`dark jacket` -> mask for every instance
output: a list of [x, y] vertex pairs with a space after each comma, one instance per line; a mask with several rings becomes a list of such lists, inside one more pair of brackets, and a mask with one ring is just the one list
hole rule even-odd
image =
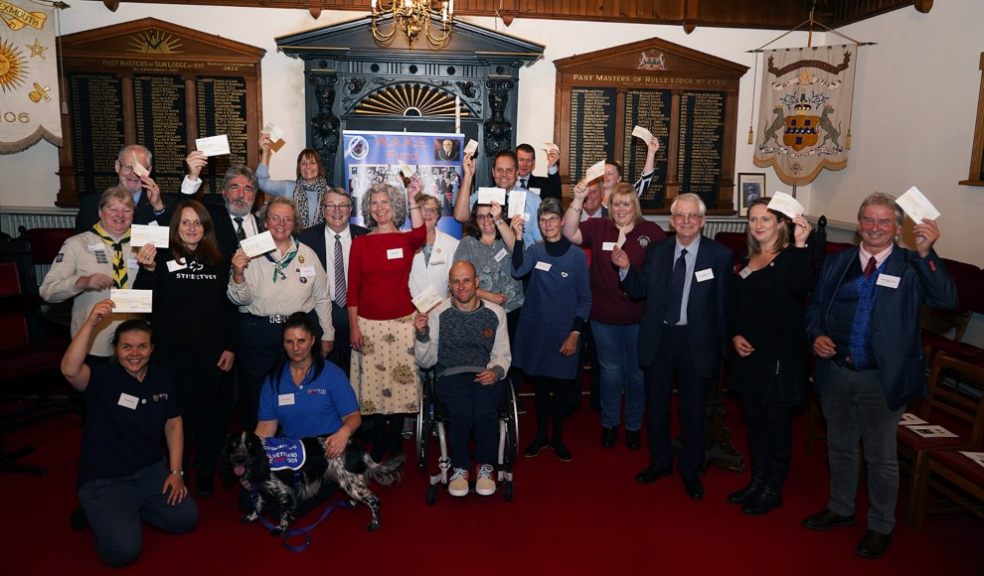
[[[732, 254], [731, 250], [707, 237], [701, 237], [693, 273], [708, 269], [712, 270], [713, 278], [700, 282], [692, 277], [687, 308], [688, 343], [699, 377], [710, 378], [718, 375], [719, 363], [730, 341], [728, 326], [728, 300], [731, 290], [732, 266]], [[631, 266], [622, 284], [630, 298], [647, 298], [639, 331], [638, 352], [640, 365], [646, 367], [654, 363], [662, 336], [672, 328], [664, 322], [671, 291], [670, 285], [674, 263], [675, 237], [671, 237], [648, 248], [645, 267], [641, 271]]]
[[[876, 286], [874, 307], [871, 322], [871, 343], [888, 406], [892, 410], [897, 410], [915, 399], [925, 395], [925, 362], [921, 342], [919, 320], [920, 306], [924, 304], [931, 307], [948, 309], [957, 306], [956, 286], [937, 254], [933, 251], [924, 259], [911, 250], [895, 247], [879, 273], [900, 277], [898, 288]], [[830, 310], [835, 297], [851, 266], [859, 266], [859, 248], [855, 247], [829, 256], [822, 267], [818, 282], [807, 310], [807, 337], [809, 345], [820, 335], [829, 335]], [[822, 394], [832, 359], [818, 359], [814, 380], [815, 389]]]
[[[300, 242], [304, 243], [315, 251], [324, 269], [327, 270], [327, 264], [326, 247], [324, 231], [327, 224], [320, 224], [308, 228], [302, 231], [298, 238]], [[357, 237], [369, 233], [368, 229], [354, 224], [350, 224], [350, 232], [353, 239]]]

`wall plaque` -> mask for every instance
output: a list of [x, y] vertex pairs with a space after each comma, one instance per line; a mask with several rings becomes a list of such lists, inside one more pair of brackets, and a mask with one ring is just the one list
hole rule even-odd
[[655, 178], [639, 199], [646, 213], [665, 213], [673, 199], [681, 192], [695, 192], [703, 198], [710, 214], [727, 215], [734, 213], [734, 166], [739, 82], [747, 67], [658, 39], [652, 39], [554, 61], [557, 68], [555, 120], [555, 139], [566, 153], [561, 160], [561, 173], [566, 187], [576, 183], [588, 166], [604, 158], [616, 160], [622, 164], [624, 179], [633, 183], [642, 173], [646, 155], [646, 144], [630, 135], [634, 126], [641, 125], [660, 138], [661, 147], [656, 156]]
[[266, 50], [150, 18], [144, 19], [64, 36], [61, 43], [64, 61], [63, 86], [67, 87], [68, 114], [62, 118], [66, 145], [59, 151], [61, 187], [56, 202], [57, 206], [75, 206], [81, 194], [98, 194], [117, 182], [113, 163], [122, 144], [135, 143], [146, 145], [153, 153], [153, 177], [164, 193], [178, 193], [186, 168], [184, 160], [196, 138], [221, 134], [229, 135], [231, 155], [211, 158], [202, 175], [206, 191], [217, 191], [225, 169], [232, 164], [257, 165], [261, 107], [260, 61]]

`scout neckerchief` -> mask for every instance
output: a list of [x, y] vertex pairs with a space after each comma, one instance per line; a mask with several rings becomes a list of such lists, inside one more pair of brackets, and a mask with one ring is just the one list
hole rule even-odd
[[120, 289], [124, 289], [128, 280], [126, 263], [123, 256], [123, 244], [130, 242], [130, 234], [129, 229], [126, 233], [117, 243], [109, 236], [98, 222], [93, 227], [94, 233], [98, 236], [110, 247], [114, 250], [113, 271], [113, 288]]
[[297, 254], [298, 248], [296, 247], [287, 254], [285, 258], [278, 262], [270, 253], [265, 254], [267, 260], [275, 264], [275, 267], [272, 280], [275, 284], [280, 279], [286, 279], [285, 268], [289, 266], [292, 261]]

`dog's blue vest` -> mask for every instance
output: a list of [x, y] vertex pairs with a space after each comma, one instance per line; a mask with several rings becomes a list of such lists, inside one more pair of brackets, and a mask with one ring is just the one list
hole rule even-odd
[[266, 454], [270, 464], [271, 471], [291, 470], [296, 471], [302, 468], [306, 459], [306, 452], [302, 441], [298, 440], [275, 437], [263, 438], [263, 443]]

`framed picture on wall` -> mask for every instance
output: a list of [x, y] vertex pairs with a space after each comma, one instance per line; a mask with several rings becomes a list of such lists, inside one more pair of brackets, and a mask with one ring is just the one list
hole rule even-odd
[[750, 204], [759, 198], [767, 196], [766, 191], [766, 175], [763, 173], [738, 173], [738, 179], [739, 201], [739, 216], [746, 218]]

